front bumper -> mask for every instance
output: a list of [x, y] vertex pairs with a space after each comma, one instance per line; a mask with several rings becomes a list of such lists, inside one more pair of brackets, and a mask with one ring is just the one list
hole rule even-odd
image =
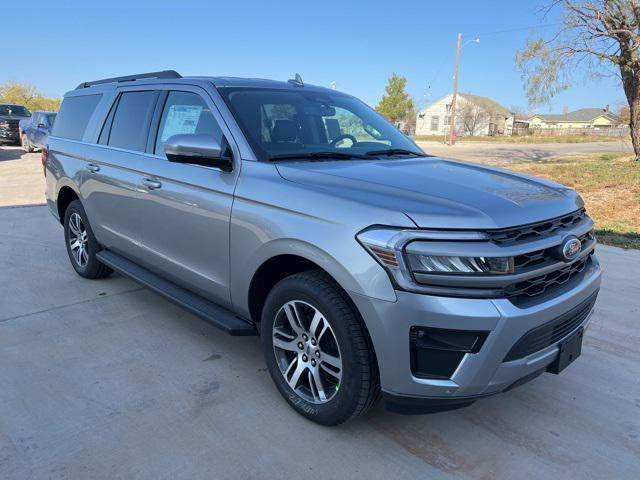
[[[595, 296], [599, 290], [601, 273], [597, 258], [592, 255], [592, 261], [579, 282], [550, 298], [525, 308], [516, 306], [507, 299], [472, 299], [431, 296], [397, 291], [397, 302], [390, 302], [352, 293], [352, 298], [364, 318], [377, 356], [382, 390], [392, 410], [401, 410], [393, 406], [408, 406], [408, 411], [424, 409], [435, 411], [463, 406], [483, 397], [507, 390], [542, 373], [557, 357], [559, 349], [557, 341], [526, 356], [510, 361], [504, 360], [516, 343], [527, 333], [564, 315]], [[487, 335], [479, 351], [465, 354], [450, 378], [420, 378], [412, 373], [409, 337], [412, 326], [462, 331], [485, 331]], [[592, 315], [590, 311], [563, 339], [581, 327], [586, 328]]]
[[17, 142], [19, 139], [19, 132], [18, 130], [10, 129], [0, 129], [0, 141], [7, 142]]

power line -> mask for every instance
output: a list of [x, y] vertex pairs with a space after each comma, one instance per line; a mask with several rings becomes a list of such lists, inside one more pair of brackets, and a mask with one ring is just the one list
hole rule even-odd
[[496, 35], [500, 34], [533, 29], [538, 28], [544, 28], [561, 25], [563, 22], [554, 22], [556, 23], [540, 24], [523, 27], [520, 27], [508, 29], [489, 32], [485, 32], [469, 34], [465, 34], [465, 36], [471, 36], [475, 37], [484, 36]]

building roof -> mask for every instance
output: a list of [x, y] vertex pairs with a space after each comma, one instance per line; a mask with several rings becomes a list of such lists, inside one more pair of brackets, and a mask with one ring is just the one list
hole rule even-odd
[[584, 108], [563, 114], [539, 114], [533, 115], [529, 118], [537, 117], [547, 122], [589, 122], [601, 116], [605, 116], [614, 121], [620, 121], [619, 117], [606, 109], [598, 108]]
[[459, 95], [463, 97], [468, 101], [477, 105], [488, 112], [492, 114], [511, 115], [512, 113], [506, 108], [501, 105], [497, 102], [487, 97], [483, 96], [475, 95], [467, 93], [459, 93]]
[[[460, 92], [458, 95], [464, 98], [468, 101], [480, 107], [485, 110], [490, 114], [495, 114], [511, 116], [513, 113], [495, 101], [487, 97]], [[453, 95], [450, 93], [429, 105], [421, 111], [426, 110], [435, 104]]]

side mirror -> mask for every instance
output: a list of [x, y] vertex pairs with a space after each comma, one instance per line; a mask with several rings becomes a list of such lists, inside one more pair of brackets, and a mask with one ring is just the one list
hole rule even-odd
[[210, 167], [218, 168], [223, 171], [228, 172], [232, 170], [233, 163], [229, 148], [224, 137], [222, 146], [213, 136], [205, 134], [179, 134], [171, 136], [165, 143], [164, 146], [165, 155], [169, 161], [177, 163], [192, 164]]
[[39, 123], [37, 126], [37, 127], [42, 129], [46, 129], [48, 127], [43, 123]]

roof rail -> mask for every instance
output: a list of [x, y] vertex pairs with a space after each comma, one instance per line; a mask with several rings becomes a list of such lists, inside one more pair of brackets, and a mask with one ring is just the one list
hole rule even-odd
[[154, 78], [160, 79], [171, 78], [183, 78], [180, 74], [173, 70], [164, 70], [164, 71], [144, 73], [126, 76], [110, 78], [87, 82], [84, 82], [77, 86], [75, 90], [86, 88], [95, 85], [109, 83], [115, 83], [139, 80], [139, 79]]

